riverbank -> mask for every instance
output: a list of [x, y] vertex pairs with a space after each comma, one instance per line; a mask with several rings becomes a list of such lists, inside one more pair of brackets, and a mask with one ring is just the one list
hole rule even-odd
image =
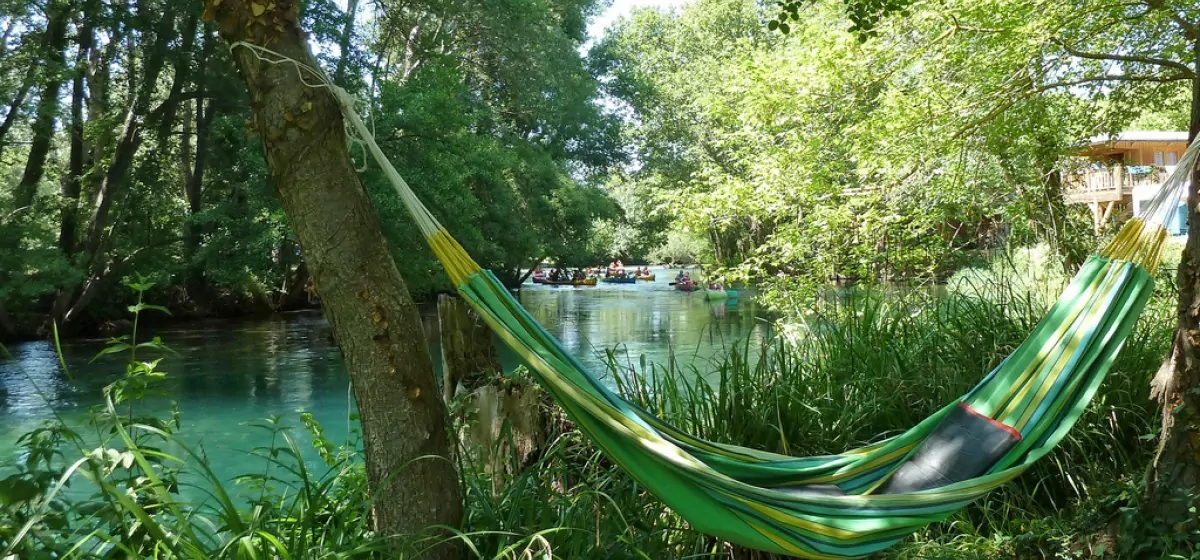
[[[319, 309], [319, 300], [309, 296], [291, 298], [275, 297], [261, 291], [211, 290], [201, 302], [191, 298], [182, 284], [151, 288], [147, 293], [147, 300], [156, 302], [168, 312], [143, 315], [144, 325], [150, 328], [170, 328], [189, 323], [218, 319], [260, 319], [289, 312]], [[129, 334], [133, 327], [127, 307], [137, 303], [131, 291], [123, 286], [114, 286], [110, 292], [101, 295], [70, 327], [60, 328], [59, 335], [61, 340], [107, 337]], [[0, 343], [8, 344], [38, 340], [49, 340], [52, 336], [50, 301], [46, 301], [44, 306], [26, 310], [9, 310], [15, 330], [7, 335], [0, 329]]]

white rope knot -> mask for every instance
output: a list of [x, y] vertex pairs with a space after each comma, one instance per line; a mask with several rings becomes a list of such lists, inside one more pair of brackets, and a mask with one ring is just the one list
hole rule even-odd
[[[331, 90], [344, 118], [348, 148], [357, 147], [363, 149], [363, 165], [357, 172], [365, 172], [369, 154], [380, 166], [423, 235], [428, 238], [441, 229], [440, 225], [411, 189], [381, 150], [375, 140], [375, 124], [370, 104], [366, 98], [354, 96], [331, 81], [323, 71], [265, 47], [242, 41], [230, 43], [230, 51], [240, 47], [251, 53], [258, 61], [272, 65], [290, 65], [294, 67], [300, 80], [306, 87]], [[369, 128], [360, 116], [360, 107], [372, 122]]]

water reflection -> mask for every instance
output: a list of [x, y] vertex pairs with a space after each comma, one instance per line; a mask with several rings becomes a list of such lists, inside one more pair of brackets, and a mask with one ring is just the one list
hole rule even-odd
[[[147, 335], [158, 336], [178, 354], [165, 354], [159, 368], [171, 375], [165, 383], [166, 397], [141, 405], [164, 412], [170, 401], [178, 401], [186, 441], [203, 446], [212, 455], [221, 455], [220, 471], [231, 476], [258, 465], [245, 457], [244, 451], [266, 443], [268, 433], [247, 427], [252, 421], [279, 415], [288, 425], [297, 426], [298, 411], [311, 411], [332, 441], [343, 442], [352, 426], [346, 419], [353, 407], [339, 349], [333, 344], [328, 323], [317, 313], [297, 313], [265, 320], [196, 322], [165, 329], [148, 329]], [[616, 356], [628, 368], [643, 358], [662, 364], [673, 351], [679, 363], [696, 365], [704, 372], [704, 362], [739, 339], [757, 341], [766, 335], [766, 323], [756, 317], [753, 300], [706, 303], [702, 294], [677, 292], [668, 283], [675, 273], [659, 271], [659, 282], [562, 288], [528, 285], [518, 294], [524, 306], [572, 353], [595, 372], [605, 371], [606, 350], [616, 348]], [[74, 416], [101, 402], [102, 388], [122, 374], [127, 356], [105, 356], [88, 363], [104, 345], [104, 340], [82, 340], [63, 344], [64, 360], [75, 378], [70, 383], [50, 342], [29, 342], [10, 347], [15, 360], [0, 362], [0, 465], [15, 458], [15, 439], [58, 413]], [[433, 307], [427, 309], [426, 324], [435, 364], [441, 362]], [[501, 357], [507, 368], [516, 366], [515, 355], [501, 351]]]
[[595, 287], [564, 287], [527, 284], [521, 291], [520, 300], [533, 316], [573, 354], [595, 373], [606, 368], [608, 349], [613, 351], [627, 369], [637, 365], [643, 357], [649, 362], [663, 364], [672, 353], [683, 366], [696, 365], [702, 372], [709, 360], [735, 343], [750, 341], [755, 344], [768, 334], [768, 323], [759, 317], [753, 299], [749, 297], [709, 302], [701, 292], [684, 293], [669, 286], [675, 271], [658, 270], [656, 282], [644, 282], [634, 285], [602, 285]]

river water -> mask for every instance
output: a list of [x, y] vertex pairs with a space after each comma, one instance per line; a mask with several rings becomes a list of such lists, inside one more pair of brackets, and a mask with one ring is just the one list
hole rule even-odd
[[[168, 373], [164, 396], [140, 405], [152, 411], [167, 412], [169, 402], [176, 402], [182, 415], [181, 439], [195, 446], [203, 446], [223, 479], [255, 471], [263, 463], [245, 452], [270, 442], [269, 432], [251, 426], [258, 420], [278, 416], [285, 425], [299, 426], [299, 412], [311, 412], [334, 443], [343, 442], [352, 426], [348, 379], [327, 322], [315, 311], [251, 321], [202, 321], [139, 333], [141, 339], [158, 336], [176, 353], [163, 355], [158, 369]], [[679, 364], [703, 371], [708, 360], [735, 342], [757, 343], [769, 334], [769, 323], [759, 316], [752, 298], [709, 304], [701, 294], [676, 292], [669, 284], [675, 271], [657, 270], [658, 280], [630, 285], [601, 284], [596, 287], [555, 287], [527, 284], [518, 294], [522, 303], [547, 330], [594, 372], [606, 371], [609, 350], [625, 367], [637, 366], [643, 358], [652, 363], [663, 363], [672, 353]], [[15, 439], [60, 414], [74, 423], [102, 400], [102, 388], [123, 373], [127, 356], [104, 356], [91, 361], [104, 344], [104, 340], [81, 340], [63, 344], [63, 357], [72, 375], [68, 379], [51, 342], [29, 342], [7, 348], [15, 360], [0, 362], [0, 469], [21, 457]], [[436, 362], [438, 354], [436, 320], [431, 309], [424, 320]], [[501, 347], [502, 360], [509, 369], [518, 362]], [[297, 440], [307, 449], [307, 437], [296, 429]], [[138, 355], [141, 360], [160, 356]]]

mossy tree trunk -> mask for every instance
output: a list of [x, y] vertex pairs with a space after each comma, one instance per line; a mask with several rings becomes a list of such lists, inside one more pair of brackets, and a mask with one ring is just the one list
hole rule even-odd
[[[330, 90], [308, 87], [293, 65], [263, 63], [249, 48], [233, 48], [235, 62], [249, 90], [256, 132], [261, 137], [271, 179], [300, 243], [325, 314], [342, 349], [360, 411], [368, 478], [375, 501], [375, 523], [379, 532], [386, 535], [414, 534], [436, 524], [454, 527], [460, 524], [462, 505], [456, 469], [450, 460], [445, 408], [435, 381], [432, 363], [418, 312], [392, 259], [374, 211], [349, 158], [341, 114]], [[299, 1], [281, 0], [269, 4], [237, 0], [206, 0], [206, 18], [216, 20], [221, 36], [230, 43], [245, 42], [266, 47], [284, 56], [316, 68], [303, 32], [298, 28]], [[456, 547], [447, 545], [428, 552], [430, 558], [455, 558]]]
[[[1174, 359], [1156, 377], [1153, 392], [1162, 404], [1163, 420], [1158, 453], [1152, 469], [1145, 510], [1170, 526], [1181, 538], [1197, 529], [1198, 516], [1190, 509], [1199, 504], [1200, 468], [1200, 229], [1200, 170], [1193, 169], [1187, 196], [1189, 232], [1177, 275], [1180, 292]], [[1192, 77], [1192, 93], [1189, 141], [1194, 141], [1200, 133], [1200, 71]], [[1200, 69], [1200, 38], [1192, 35], [1194, 68]]]

